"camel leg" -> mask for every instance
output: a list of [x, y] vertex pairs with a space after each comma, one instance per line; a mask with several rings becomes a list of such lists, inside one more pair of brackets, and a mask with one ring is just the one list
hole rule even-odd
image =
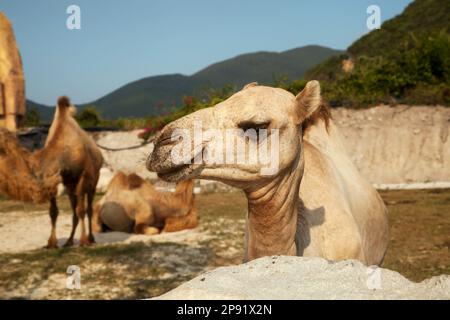
[[165, 220], [164, 227], [162, 232], [174, 232], [183, 230], [188, 229], [192, 229], [198, 226], [198, 222], [196, 206], [194, 204], [193, 206], [190, 210], [185, 216], [177, 217], [169, 217]]
[[93, 235], [93, 228], [92, 221], [94, 217], [93, 214], [93, 203], [95, 191], [95, 188], [93, 192], [92, 189], [87, 195], [87, 205], [88, 225], [88, 239], [90, 244], [91, 244], [95, 243], [95, 239]]
[[159, 229], [148, 225], [151, 223], [153, 217], [151, 208], [150, 208], [146, 210], [139, 210], [135, 217], [135, 223], [134, 232], [137, 234], [154, 235], [159, 233]]
[[142, 223], [138, 224], [136, 224], [134, 228], [135, 233], [137, 234], [152, 235], [159, 234], [159, 229], [155, 227], [152, 227]]
[[77, 205], [76, 212], [81, 225], [80, 246], [89, 245], [90, 243], [86, 233], [84, 217], [85, 218], [86, 211], [85, 206], [85, 194], [86, 193], [82, 192], [77, 196]]
[[51, 248], [56, 248], [58, 247], [57, 243], [56, 230], [56, 223], [59, 211], [58, 210], [56, 199], [57, 198], [53, 197], [50, 200], [50, 206], [49, 213], [51, 220], [51, 234], [48, 240], [48, 244], [47, 244], [46, 248], [50, 249]]
[[102, 222], [100, 218], [100, 213], [102, 205], [102, 203], [101, 202], [97, 202], [93, 207], [92, 225], [92, 231], [95, 233], [99, 233], [103, 232], [103, 227]]
[[68, 194], [72, 209], [73, 213], [72, 218], [72, 228], [71, 233], [68, 239], [64, 245], [64, 247], [69, 247], [73, 245], [73, 240], [76, 230], [78, 223], [78, 217], [76, 212], [77, 202], [77, 198], [73, 190], [68, 190]]

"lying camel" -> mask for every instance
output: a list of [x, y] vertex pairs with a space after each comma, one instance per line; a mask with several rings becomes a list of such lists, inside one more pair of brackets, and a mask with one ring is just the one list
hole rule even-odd
[[[73, 117], [75, 110], [67, 97], [60, 97], [58, 101], [55, 114], [44, 148], [32, 153], [22, 149], [16, 136], [6, 131], [0, 131], [0, 192], [14, 199], [39, 203], [50, 201], [51, 234], [46, 248], [57, 248], [56, 225], [58, 210], [56, 198], [58, 184], [62, 182], [66, 188], [73, 211], [72, 231], [64, 246], [73, 246], [73, 239], [79, 220], [81, 220], [81, 230], [80, 245], [87, 245], [94, 242], [92, 231], [91, 219], [93, 212], [93, 201], [100, 170], [103, 160], [101, 153], [93, 140], [79, 126]], [[84, 220], [86, 211], [88, 215], [88, 235], [86, 235]]]
[[[200, 110], [168, 124], [155, 139], [155, 147], [147, 162], [147, 168], [158, 173], [159, 178], [169, 181], [191, 178], [213, 179], [243, 189], [248, 200], [248, 212], [246, 229], [244, 261], [270, 255], [318, 256], [331, 260], [357, 259], [368, 265], [377, 265], [381, 263], [387, 249], [389, 239], [387, 209], [378, 193], [359, 173], [345, 152], [338, 130], [331, 118], [328, 108], [322, 104], [319, 83], [311, 80], [297, 97], [282, 89], [250, 84], [227, 100], [212, 107]], [[274, 155], [271, 159], [278, 159], [278, 168], [272, 172], [261, 170], [268, 166], [258, 161], [248, 161], [251, 157], [247, 150], [261, 151], [265, 141], [269, 148], [268, 153]], [[189, 161], [211, 153], [239, 156], [237, 145], [245, 145], [245, 161]], [[203, 132], [209, 129], [220, 130], [198, 141], [188, 138], [194, 136], [201, 123]], [[172, 153], [182, 145], [190, 146], [187, 156], [172, 159]], [[223, 139], [226, 129], [233, 129], [231, 136], [237, 144], [226, 144]], [[242, 134], [250, 130], [261, 133], [264, 128], [270, 133], [260, 140], [256, 134]]]
[[196, 227], [198, 222], [193, 190], [194, 186], [194, 180], [185, 180], [177, 184], [176, 189], [174, 193], [163, 193], [159, 192], [147, 181], [135, 174], [131, 174], [127, 175], [122, 172], [118, 172], [108, 185], [106, 193], [96, 204], [94, 210], [94, 231], [99, 232], [103, 231], [104, 227], [114, 231], [131, 232], [133, 231], [138, 234], [152, 235], [161, 232], [172, 232]]

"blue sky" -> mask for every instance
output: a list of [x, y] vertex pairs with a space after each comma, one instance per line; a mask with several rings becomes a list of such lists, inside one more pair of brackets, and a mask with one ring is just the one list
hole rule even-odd
[[[210, 64], [244, 53], [259, 51], [282, 51], [310, 44], [317, 44], [343, 50], [359, 37], [368, 32], [366, 25], [368, 5], [375, 4], [380, 7], [382, 22], [400, 13], [412, 0], [282, 0], [278, 1], [252, 0], [125, 0], [70, 0], [0, 0], [0, 10], [7, 14], [13, 25], [24, 65], [27, 98], [37, 102], [52, 105], [60, 94], [68, 94], [75, 103], [90, 102], [129, 82], [152, 75], [176, 73], [191, 74]], [[81, 9], [81, 30], [67, 30], [66, 25], [66, 7], [76, 3]]]

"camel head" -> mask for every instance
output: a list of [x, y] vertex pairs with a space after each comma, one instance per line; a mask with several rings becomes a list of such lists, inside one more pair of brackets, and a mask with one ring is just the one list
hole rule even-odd
[[239, 188], [245, 189], [256, 182], [264, 182], [290, 167], [301, 154], [302, 123], [319, 108], [321, 102], [320, 93], [320, 84], [316, 81], [309, 81], [301, 93], [295, 96], [283, 89], [257, 85], [253, 83], [246, 85], [243, 89], [224, 101], [214, 106], [197, 111], [166, 125], [154, 140], [154, 150], [147, 160], [147, 168], [158, 173], [158, 176], [164, 180], [173, 182], [193, 178], [217, 180]]
[[71, 116], [73, 116], [76, 114], [77, 110], [75, 106], [71, 104], [70, 99], [66, 96], [62, 96], [58, 98], [57, 104], [57, 108], [59, 112], [62, 112], [67, 113]]

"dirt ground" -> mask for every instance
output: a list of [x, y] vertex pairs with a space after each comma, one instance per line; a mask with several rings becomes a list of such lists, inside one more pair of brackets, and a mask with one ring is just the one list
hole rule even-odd
[[[4, 200], [0, 202], [0, 298], [37, 299], [105, 299], [116, 298], [123, 299], [148, 298], [162, 294], [203, 272], [222, 266], [241, 263], [243, 255], [244, 216], [246, 211], [246, 200], [241, 192], [222, 192], [218, 193], [202, 194], [197, 196], [200, 219], [200, 225], [197, 229], [148, 237], [114, 232], [96, 235], [97, 244], [91, 247], [50, 250], [42, 249], [49, 235], [50, 225], [46, 205], [25, 205], [19, 202]], [[450, 273], [450, 189], [430, 190], [412, 190], [380, 191], [388, 206], [391, 231], [391, 243], [382, 267], [398, 271], [411, 280], [420, 281], [431, 276]], [[59, 200], [61, 214], [58, 221], [58, 234], [61, 245], [70, 232], [71, 216], [68, 201], [62, 196]], [[81, 276], [81, 290], [66, 290], [67, 269], [71, 265], [79, 266]]]

